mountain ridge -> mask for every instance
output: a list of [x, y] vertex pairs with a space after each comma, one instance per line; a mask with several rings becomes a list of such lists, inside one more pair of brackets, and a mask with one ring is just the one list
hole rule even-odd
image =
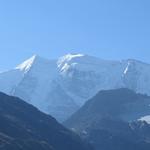
[[57, 122], [56, 119], [50, 116], [43, 113], [33, 106], [16, 97], [6, 95], [6, 94], [0, 92], [0, 99], [1, 103], [0, 108], [0, 121], [1, 119], [0, 128], [0, 149], [3, 150], [27, 150], [25, 149], [32, 150], [64, 150], [68, 149], [73, 150], [79, 149], [80, 150], [91, 150], [90, 145], [89, 145], [82, 140], [81, 140], [79, 136], [70, 131]]
[[74, 114], [66, 121], [64, 123], [65, 126], [71, 129], [76, 132], [82, 137], [89, 141], [94, 146], [95, 150], [100, 150], [98, 149], [107, 150], [134, 150], [132, 149], [141, 150], [149, 150], [150, 146], [150, 141], [149, 143], [150, 135], [150, 124], [148, 124], [146, 120], [140, 120], [138, 119], [145, 115], [150, 115], [150, 110], [149, 106], [150, 102], [150, 97], [145, 95], [140, 94], [136, 94], [135, 92], [128, 89], [122, 88], [123, 89], [107, 90], [101, 91], [94, 97], [88, 101]]
[[128, 88], [135, 91], [135, 92], [150, 95], [150, 65], [147, 64], [140, 61], [131, 59], [119, 61], [108, 60], [104, 60], [96, 57], [82, 54], [68, 54], [56, 60], [51, 60], [35, 55], [26, 61], [19, 65], [14, 69], [6, 72], [0, 73], [0, 91], [19, 97], [32, 104], [37, 107], [44, 112], [50, 114], [55, 117], [60, 121], [63, 121], [80, 108], [88, 99], [92, 97], [101, 90], [105, 90], [121, 88]]
[[[89, 121], [91, 121], [92, 122], [97, 117], [96, 121], [97, 120], [104, 118], [115, 119], [121, 120], [125, 122], [132, 122], [137, 121], [141, 118], [145, 116], [150, 115], [150, 111], [149, 107], [150, 103], [150, 97], [146, 95], [138, 94], [133, 91], [126, 88], [121, 88], [119, 89], [107, 90], [103, 90], [98, 93], [92, 98], [87, 101], [83, 106], [66, 121], [66, 125], [71, 126], [73, 123], [73, 125], [81, 123], [84, 128], [90, 123]], [[89, 120], [87, 124], [86, 120]]]

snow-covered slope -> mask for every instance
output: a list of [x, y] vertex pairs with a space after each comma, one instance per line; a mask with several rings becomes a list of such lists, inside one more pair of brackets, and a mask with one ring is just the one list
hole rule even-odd
[[85, 103], [85, 101], [92, 97], [101, 90], [114, 89], [124, 87], [128, 88], [140, 93], [150, 95], [150, 65], [136, 60], [132, 60], [114, 61], [104, 60], [94, 57], [86, 55], [80, 54], [69, 54], [62, 57], [57, 60], [48, 60], [36, 55], [27, 60], [20, 65], [19, 65], [14, 69], [6, 72], [0, 73], [0, 91], [4, 92], [8, 94], [17, 96], [32, 104], [37, 107], [41, 110], [52, 115], [61, 121], [65, 120], [81, 106]]

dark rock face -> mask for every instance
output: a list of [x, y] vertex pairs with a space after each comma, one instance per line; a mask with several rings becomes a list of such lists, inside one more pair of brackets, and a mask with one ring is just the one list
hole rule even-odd
[[[111, 120], [107, 119], [109, 120], [101, 120], [102, 124], [96, 125], [94, 127], [92, 126], [86, 129], [85, 130], [87, 134], [86, 136], [83, 131], [82, 133], [81, 131], [81, 135], [92, 143], [96, 150], [102, 149], [103, 150], [135, 150], [133, 149], [140, 150], [149, 150], [150, 148], [150, 143], [149, 138], [150, 140], [150, 135], [146, 135], [146, 133], [144, 133], [144, 130], [147, 130], [148, 133], [150, 133], [150, 125], [147, 129], [147, 124], [145, 123], [143, 124], [142, 122], [128, 123], [120, 121], [115, 120]], [[139, 124], [140, 126], [140, 127], [136, 126], [133, 125], [135, 124]], [[143, 129], [141, 130], [141, 125]]]
[[117, 90], [100, 91], [95, 97], [90, 100], [76, 113], [68, 120], [64, 123], [67, 127], [71, 128], [80, 134], [84, 138], [92, 143], [96, 150], [135, 150], [133, 149], [140, 150], [150, 150], [150, 126], [146, 122], [138, 121], [136, 120], [145, 115], [150, 115], [150, 110], [149, 106], [150, 102], [150, 97], [144, 95], [138, 94], [130, 90], [126, 89], [115, 89]]
[[6, 94], [0, 93], [0, 150], [54, 150], [91, 150], [90, 146], [89, 145], [84, 143], [79, 137], [58, 123], [55, 119], [50, 116], [43, 113], [34, 107], [15, 97], [4, 95]]

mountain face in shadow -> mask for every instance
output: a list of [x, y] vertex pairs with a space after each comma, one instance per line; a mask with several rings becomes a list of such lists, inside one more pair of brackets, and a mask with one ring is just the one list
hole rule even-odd
[[0, 150], [68, 150], [91, 150], [90, 146], [86, 144], [76, 135], [61, 125], [53, 118], [52, 117], [41, 112], [37, 109], [31, 105], [23, 101], [18, 98], [6, 95], [2, 93], [0, 93]]
[[150, 126], [146, 121], [140, 121], [142, 117], [150, 115], [150, 110], [149, 106], [150, 102], [150, 97], [145, 95], [137, 94], [130, 90], [122, 88], [124, 89], [120, 89], [104, 91], [99, 92], [96, 96], [91, 99], [77, 112], [69, 119], [64, 123], [66, 126], [77, 132], [84, 138], [90, 141], [94, 146], [96, 150], [102, 149], [103, 150], [134, 150], [132, 149], [141, 150], [146, 150], [150, 149]]

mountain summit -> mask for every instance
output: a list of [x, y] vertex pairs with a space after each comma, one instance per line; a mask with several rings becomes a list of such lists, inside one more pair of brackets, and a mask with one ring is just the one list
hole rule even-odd
[[95, 96], [91, 99], [85, 103], [85, 105], [78, 110], [74, 115], [63, 124], [72, 129], [82, 136], [82, 137], [91, 142], [95, 149], [96, 150], [134, 150], [132, 149], [141, 150], [150, 150], [150, 141], [149, 143], [150, 135], [150, 126], [146, 121], [141, 121], [140, 119], [147, 115], [147, 119], [150, 118], [150, 110], [149, 106], [150, 102], [150, 97], [141, 94], [137, 94], [133, 91], [128, 89], [122, 88], [120, 89], [101, 91]]
[[120, 88], [128, 88], [136, 92], [144, 94], [150, 95], [150, 65], [139, 61], [130, 59], [121, 61], [114, 61], [99, 59], [99, 58], [82, 54], [68, 54], [56, 60], [49, 60], [36, 55], [27, 60], [19, 65], [15, 68], [6, 72], [0, 73], [0, 91], [4, 92], [11, 95], [17, 96], [23, 99], [27, 102], [32, 104], [37, 107], [44, 112], [48, 113], [55, 117], [60, 121], [64, 121], [66, 119], [82, 106], [88, 99], [92, 97], [96, 94], [101, 90], [115, 89]]
[[[69, 127], [77, 129], [82, 130], [82, 127], [87, 128], [90, 126], [88, 125], [93, 125], [100, 121], [101, 120], [105, 119], [116, 120], [120, 120], [124, 122], [132, 122], [141, 120], [141, 118], [146, 117], [144, 116], [150, 117], [150, 110], [149, 106], [150, 102], [150, 97], [145, 95], [140, 94], [136, 94], [134, 91], [124, 88], [120, 88], [122, 89], [107, 90], [103, 90], [98, 93], [92, 98], [86, 102], [83, 106], [66, 121], [65, 124]], [[142, 120], [145, 121], [147, 120]]]

